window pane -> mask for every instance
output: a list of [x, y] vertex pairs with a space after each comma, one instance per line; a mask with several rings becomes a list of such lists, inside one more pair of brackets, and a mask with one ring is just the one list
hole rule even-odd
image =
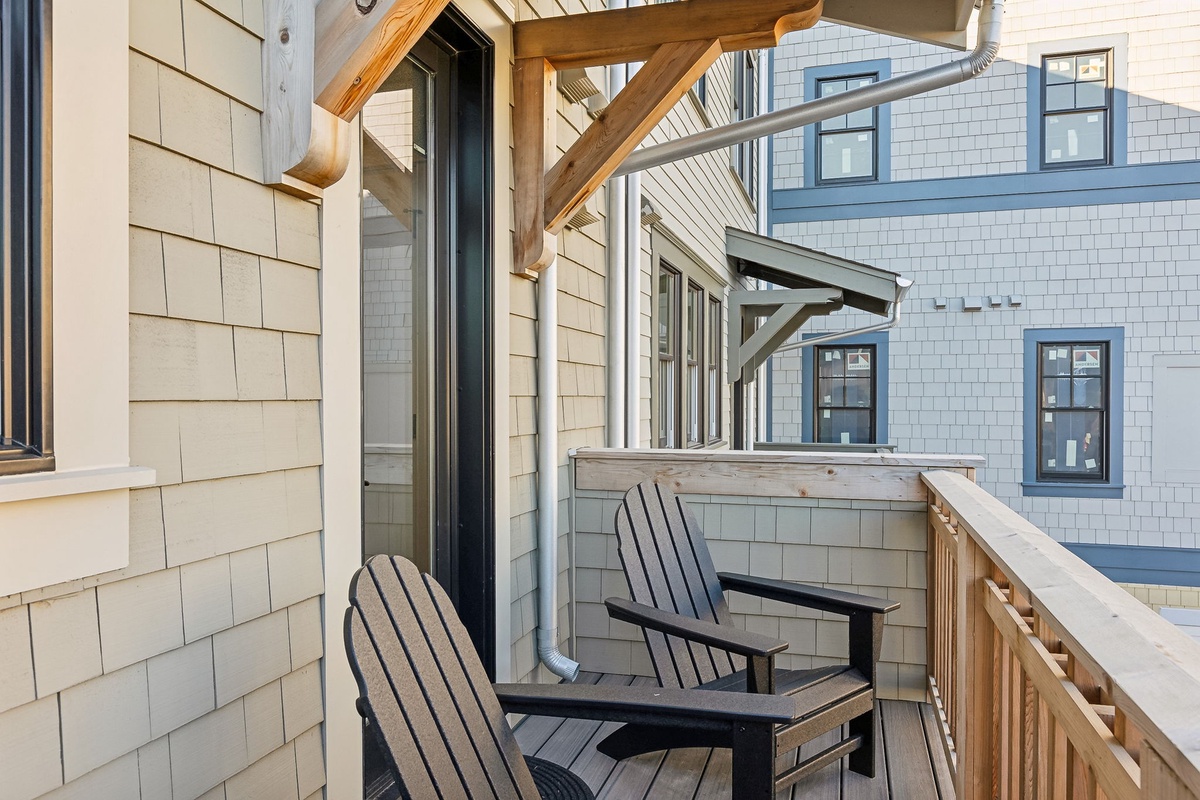
[[1069, 348], [1052, 345], [1040, 345], [1042, 356], [1042, 375], [1071, 375], [1071, 369], [1069, 356]]
[[1045, 59], [1045, 77], [1048, 84], [1073, 82], [1075, 75], [1075, 58], [1071, 56], [1058, 56]]
[[689, 286], [687, 305], [687, 357], [689, 361], [694, 361], [699, 358], [701, 351], [701, 311], [703, 304], [703, 292], [697, 288]]
[[700, 385], [700, 368], [698, 364], [689, 364], [688, 369], [688, 382], [687, 386], [688, 394], [687, 425], [688, 443], [696, 443], [700, 441], [700, 400], [701, 396]]
[[820, 176], [823, 180], [854, 178], [869, 178], [874, 176], [874, 130], [844, 133], [826, 134], [821, 135], [821, 169]]
[[1107, 82], [1107, 53], [1095, 53], [1077, 56], [1075, 60], [1077, 69], [1076, 78], [1081, 81], [1094, 81]]
[[1045, 111], [1051, 111], [1069, 110], [1075, 108], [1075, 86], [1071, 83], [1046, 86], [1045, 99]]
[[846, 398], [845, 405], [850, 406], [869, 407], [871, 403], [871, 379], [869, 376], [860, 378], [847, 377], [845, 384], [845, 394]]
[[658, 353], [663, 354], [672, 354], [674, 350], [674, 330], [675, 326], [673, 297], [674, 299], [677, 275], [667, 270], [662, 269], [659, 276], [658, 311]]
[[874, 119], [875, 109], [872, 107], [848, 114], [846, 118], [848, 127], [855, 128], [863, 128], [874, 127], [875, 123]]
[[1042, 386], [1043, 393], [1041, 401], [1044, 408], [1067, 407], [1071, 405], [1071, 379], [1067, 377], [1048, 377], [1043, 379]]
[[1042, 462], [1039, 466], [1043, 473], [1064, 475], [1069, 477], [1092, 476], [1102, 477], [1104, 461], [1102, 435], [1102, 411], [1057, 411], [1046, 412], [1042, 425], [1041, 456]]
[[1102, 378], [1097, 377], [1093, 378], [1074, 378], [1072, 405], [1078, 408], [1099, 408], [1102, 404], [1103, 389]]
[[870, 412], [866, 410], [851, 410], [836, 409], [822, 411], [818, 416], [818, 442], [852, 444], [869, 443], [871, 438], [870, 427]]
[[[1100, 108], [1105, 106], [1107, 101], [1107, 86], [1102, 82], [1096, 83], [1088, 82], [1076, 84], [1075, 91], [1075, 108]], [[1047, 87], [1047, 95], [1049, 96], [1050, 89], [1060, 87]], [[1058, 110], [1048, 105], [1047, 110]]]
[[832, 378], [823, 378], [819, 380], [817, 402], [817, 407], [839, 406], [843, 404], [844, 386], [843, 380]]
[[1067, 114], [1047, 115], [1045, 119], [1045, 159], [1047, 163], [1066, 163], [1076, 161], [1102, 161], [1106, 156], [1107, 111], [1088, 111]]

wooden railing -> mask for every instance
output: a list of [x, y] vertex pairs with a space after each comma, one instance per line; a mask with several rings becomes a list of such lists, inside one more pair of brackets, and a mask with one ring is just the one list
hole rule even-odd
[[939, 712], [941, 730], [953, 766], [958, 800], [1049, 798], [1067, 800], [1200, 800], [1200, 646], [971, 481], [944, 471], [921, 475], [929, 490], [928, 650], [930, 697]]

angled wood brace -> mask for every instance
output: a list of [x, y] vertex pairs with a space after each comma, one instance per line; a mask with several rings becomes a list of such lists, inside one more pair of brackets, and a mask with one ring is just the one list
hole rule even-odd
[[304, 198], [320, 198], [324, 189], [339, 180], [347, 168], [350, 150], [350, 122], [447, 4], [445, 0], [264, 0], [265, 37], [262, 48], [264, 107], [261, 126], [265, 183]]
[[[729, 347], [728, 382], [739, 380], [747, 384], [753, 382], [756, 370], [791, 336], [810, 319], [815, 316], [828, 314], [843, 307], [843, 294], [841, 289], [822, 288], [817, 289], [740, 291], [731, 292], [729, 297], [730, 321], [739, 328]], [[760, 327], [756, 321], [765, 317], [766, 321]]]
[[[514, 272], [527, 276], [547, 265], [555, 254], [556, 238], [570, 218], [605, 181], [723, 52], [775, 46], [784, 33], [811, 27], [821, 18], [822, 0], [688, 0], [684, 2], [651, 5], [518, 22], [515, 27], [516, 75], [514, 79], [514, 167], [515, 201]], [[631, 62], [646, 61], [636, 75], [560, 159], [554, 139], [556, 104], [554, 98], [555, 74], [560, 69]]]

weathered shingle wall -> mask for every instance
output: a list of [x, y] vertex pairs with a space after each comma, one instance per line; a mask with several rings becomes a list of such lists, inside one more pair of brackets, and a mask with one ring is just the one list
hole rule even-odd
[[320, 596], [323, 592], [320, 497], [318, 207], [263, 187], [259, 136], [261, 0], [135, 0], [131, 3], [130, 110], [131, 228], [130, 328], [131, 456], [133, 463], [157, 468], [158, 486], [131, 492], [131, 560], [127, 569], [0, 599], [0, 794], [7, 798], [51, 797], [321, 798], [324, 779]]

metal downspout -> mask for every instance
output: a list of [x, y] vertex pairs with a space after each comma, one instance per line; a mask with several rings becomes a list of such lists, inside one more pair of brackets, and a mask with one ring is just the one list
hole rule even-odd
[[537, 290], [537, 391], [537, 454], [538, 472], [537, 491], [538, 587], [538, 625], [536, 636], [538, 656], [549, 670], [560, 677], [573, 681], [578, 677], [580, 665], [560, 652], [558, 644], [557, 574], [558, 556], [558, 406], [559, 402], [558, 383], [557, 255], [540, 273]]
[[978, 23], [978, 43], [971, 53], [964, 58], [913, 73], [884, 80], [868, 86], [813, 100], [794, 107], [723, 126], [670, 142], [641, 149], [629, 156], [616, 171], [615, 175], [624, 175], [773, 134], [953, 85], [980, 75], [993, 63], [999, 51], [1004, 0], [984, 0]]
[[[607, 410], [606, 441], [608, 447], [617, 448], [626, 446], [626, 380], [627, 336], [625, 311], [627, 271], [627, 209], [626, 177], [613, 177], [606, 182], [606, 235], [605, 244], [607, 285], [606, 328], [607, 360], [606, 380]], [[608, 97], [615, 98], [627, 83], [627, 65], [615, 63], [608, 68]], [[611, 0], [608, 8], [625, 8], [628, 0]]]
[[[626, 193], [625, 254], [627, 274], [625, 285], [624, 321], [625, 353], [623, 361], [625, 372], [625, 446], [631, 448], [640, 447], [640, 402], [641, 380], [640, 372], [641, 278], [641, 233], [642, 175], [634, 172], [628, 175]], [[626, 79], [633, 79], [641, 64], [629, 64], [627, 70]], [[629, 7], [647, 4], [643, 0], [618, 0]]]

